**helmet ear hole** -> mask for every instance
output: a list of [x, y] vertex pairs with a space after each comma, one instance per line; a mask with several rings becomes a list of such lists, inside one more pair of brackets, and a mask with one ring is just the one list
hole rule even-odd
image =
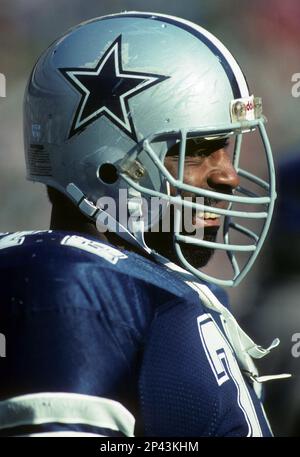
[[114, 184], [118, 179], [118, 174], [117, 169], [114, 165], [109, 163], [105, 163], [100, 166], [98, 170], [98, 177], [103, 183], [108, 184]]

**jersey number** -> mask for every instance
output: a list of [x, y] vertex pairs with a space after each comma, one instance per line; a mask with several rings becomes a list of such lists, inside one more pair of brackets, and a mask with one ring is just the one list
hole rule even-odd
[[213, 373], [219, 386], [229, 381], [233, 381], [236, 387], [237, 397], [237, 402], [243, 413], [249, 429], [248, 436], [262, 436], [262, 432], [251, 397], [235, 357], [232, 349], [221, 331], [211, 315], [207, 313], [198, 317], [197, 320], [200, 336], [205, 353]]

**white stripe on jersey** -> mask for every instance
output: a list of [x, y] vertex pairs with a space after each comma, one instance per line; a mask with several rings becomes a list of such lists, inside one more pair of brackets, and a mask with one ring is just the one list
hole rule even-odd
[[22, 435], [16, 435], [16, 437], [109, 437], [106, 435], [102, 435], [93, 433], [72, 431], [53, 431], [51, 432], [31, 433], [32, 434]]
[[19, 396], [0, 401], [0, 429], [5, 429], [20, 426], [42, 424], [54, 422], [69, 424], [83, 424], [102, 428], [106, 428], [123, 433], [126, 436], [134, 436], [134, 430], [135, 420], [133, 416], [123, 405], [116, 401], [101, 397], [70, 393], [48, 393], [46, 392]]

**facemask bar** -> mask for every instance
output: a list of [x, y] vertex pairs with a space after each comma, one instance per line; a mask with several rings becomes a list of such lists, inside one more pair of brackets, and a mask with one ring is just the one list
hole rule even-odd
[[[231, 263], [234, 273], [233, 286], [239, 284], [251, 268], [259, 252], [266, 237], [270, 225], [276, 197], [275, 182], [275, 172], [271, 148], [267, 134], [263, 122], [259, 127], [261, 137], [267, 156], [267, 160], [270, 184], [269, 184], [252, 174], [243, 169], [239, 168], [239, 162], [241, 150], [242, 138], [242, 134], [238, 134], [236, 140], [233, 163], [239, 175], [246, 178], [255, 183], [260, 183], [262, 187], [269, 191], [271, 198], [270, 204], [268, 210], [268, 214], [261, 233], [259, 236], [253, 231], [246, 228], [232, 221], [230, 217], [226, 216], [224, 221], [223, 232], [224, 240], [226, 244], [230, 245], [230, 228], [239, 232], [247, 236], [253, 240], [256, 246], [255, 252], [248, 260], [248, 261], [241, 272], [234, 251], [227, 251], [227, 254]], [[239, 191], [245, 194], [250, 192], [240, 187]]]
[[[137, 180], [133, 180], [125, 171], [119, 174], [129, 185], [142, 194], [158, 197], [167, 200], [175, 206], [175, 216], [174, 247], [180, 261], [188, 270], [201, 279], [225, 286], [233, 286], [238, 284], [251, 267], [264, 241], [270, 224], [275, 198], [275, 175], [271, 147], [265, 130], [263, 117], [255, 120], [232, 124], [219, 128], [213, 128], [198, 130], [171, 132], [153, 135], [144, 140], [143, 148], [169, 184], [177, 189], [177, 196], [172, 196], [162, 192], [147, 188], [139, 184]], [[187, 138], [216, 136], [228, 135], [238, 133], [235, 144], [234, 159], [234, 164], [239, 175], [253, 182], [263, 190], [268, 192], [268, 196], [260, 196], [251, 191], [241, 187], [237, 189], [241, 195], [230, 195], [195, 187], [183, 183], [185, 150]], [[181, 225], [181, 215], [183, 207], [190, 207], [196, 210], [213, 212], [225, 216], [224, 227], [224, 243], [206, 241], [180, 234], [179, 229]], [[224, 280], [207, 275], [193, 267], [186, 259], [181, 251], [180, 242], [217, 249], [226, 251], [232, 266], [234, 274], [232, 280]], [[243, 132], [252, 130], [258, 126], [267, 159], [270, 184], [245, 170], [239, 168], [239, 159]], [[176, 179], [169, 173], [163, 163], [164, 157], [159, 158], [151, 146], [151, 142], [164, 141], [169, 138], [175, 138], [180, 140], [180, 154], [178, 166], [178, 178]], [[210, 197], [216, 200], [228, 201], [231, 205], [226, 209], [212, 207], [184, 200], [179, 194], [183, 191], [187, 191], [201, 197]], [[248, 219], [265, 219], [263, 230], [259, 236], [247, 228], [231, 222], [231, 217], [236, 217]], [[249, 237], [253, 243], [249, 245], [238, 245], [230, 244], [229, 235], [230, 228], [238, 231]], [[264, 211], [237, 211], [231, 209], [233, 203], [251, 204], [264, 205]], [[236, 251], [243, 252], [253, 252], [245, 267], [240, 271], [237, 260], [232, 252]]]

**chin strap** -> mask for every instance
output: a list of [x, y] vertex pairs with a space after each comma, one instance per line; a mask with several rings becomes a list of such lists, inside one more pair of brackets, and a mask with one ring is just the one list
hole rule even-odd
[[263, 376], [259, 376], [255, 365], [252, 359], [259, 359], [265, 357], [270, 351], [278, 346], [280, 342], [279, 338], [274, 339], [270, 346], [266, 348], [256, 344], [241, 328], [232, 314], [217, 298], [206, 285], [199, 283], [194, 280], [194, 276], [182, 268], [158, 255], [155, 257], [168, 268], [180, 275], [181, 279], [188, 285], [197, 292], [203, 305], [207, 308], [215, 311], [219, 313], [226, 336], [234, 351], [240, 366], [244, 374], [250, 378], [254, 383], [254, 390], [260, 399], [262, 388], [261, 383], [272, 380], [282, 379], [291, 377], [291, 374], [284, 374]]
[[146, 246], [144, 239], [144, 222], [142, 218], [142, 199], [141, 194], [132, 188], [128, 188], [128, 196], [127, 205], [130, 218], [130, 222], [132, 227], [132, 233], [107, 212], [96, 206], [93, 202], [89, 201], [80, 189], [73, 183], [69, 183], [66, 188], [67, 192], [83, 214], [97, 223], [95, 224], [104, 225], [100, 223], [105, 221], [105, 227], [110, 231], [118, 234], [123, 239], [132, 245], [145, 251], [149, 254], [151, 254], [152, 250]]
[[143, 248], [150, 255], [152, 251], [146, 244], [144, 238], [145, 225], [144, 225], [142, 204], [143, 204], [142, 196], [140, 192], [132, 188], [128, 188], [128, 195], [127, 206], [130, 217], [131, 226], [133, 235], [135, 239], [137, 239], [139, 246]]

